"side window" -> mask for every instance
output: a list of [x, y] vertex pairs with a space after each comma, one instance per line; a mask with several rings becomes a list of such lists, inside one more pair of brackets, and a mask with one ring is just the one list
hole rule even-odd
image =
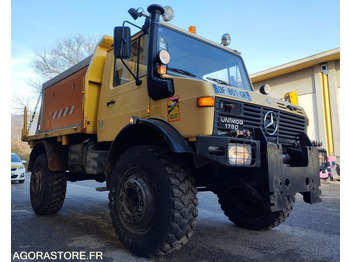
[[[138, 37], [131, 42], [131, 57], [128, 59], [123, 59], [123, 61], [120, 59], [115, 59], [114, 68], [113, 86], [115, 87], [134, 80], [134, 76], [141, 78], [141, 77], [146, 76], [147, 72], [148, 45], [148, 35], [146, 34]], [[130, 70], [132, 73], [131, 75]]]

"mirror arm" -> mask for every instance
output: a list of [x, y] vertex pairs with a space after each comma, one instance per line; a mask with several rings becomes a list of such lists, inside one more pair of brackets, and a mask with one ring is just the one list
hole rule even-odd
[[141, 31], [142, 29], [142, 27], [141, 27], [126, 20], [125, 20], [122, 25], [122, 27], [125, 27], [125, 23], [127, 23], [136, 27], [140, 29]]
[[122, 58], [120, 58], [120, 59], [123, 64], [127, 69], [133, 77], [135, 79], [136, 83], [136, 85], [141, 85], [142, 83], [141, 79], [140, 81], [139, 78], [136, 76], [135, 76], [128, 66], [126, 64]]
[[[127, 69], [131, 75], [132, 75], [136, 82], [136, 85], [141, 85], [143, 81], [139, 80], [138, 75], [138, 65], [137, 68], [137, 76], [135, 76], [128, 66], [126, 64], [123, 59], [124, 58], [120, 58], [122, 63], [123, 63], [123, 64]], [[130, 22], [125, 20], [122, 25], [123, 28], [122, 33], [122, 37], [123, 41], [122, 42], [120, 54], [122, 52], [123, 48], [123, 44], [125, 43], [124, 36], [124, 31], [125, 23], [128, 23], [142, 30], [142, 28]], [[138, 64], [139, 62], [139, 58], [137, 63]]]

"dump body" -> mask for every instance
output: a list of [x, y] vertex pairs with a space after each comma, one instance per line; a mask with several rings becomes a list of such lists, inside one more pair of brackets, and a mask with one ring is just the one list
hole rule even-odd
[[80, 128], [84, 127], [83, 118], [84, 78], [91, 60], [90, 56], [75, 66], [50, 81], [45, 83], [43, 86], [42, 94], [43, 100], [41, 112], [41, 124], [38, 132], [51, 132], [55, 130], [70, 128]]
[[97, 130], [96, 126], [100, 93], [101, 86], [106, 57], [106, 50], [110, 49], [113, 43], [113, 38], [108, 36], [104, 36], [97, 46], [93, 55], [87, 58], [43, 84], [42, 91], [42, 105], [37, 129], [35, 135], [31, 136], [24, 136], [22, 141], [28, 141], [37, 140], [43, 138], [67, 135], [78, 133], [92, 134], [96, 134]]

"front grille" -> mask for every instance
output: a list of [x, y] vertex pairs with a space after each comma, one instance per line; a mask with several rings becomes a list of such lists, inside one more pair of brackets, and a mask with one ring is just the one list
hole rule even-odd
[[[239, 102], [221, 98], [217, 98], [215, 103], [215, 113], [214, 128], [213, 135], [229, 135], [229, 133], [236, 128], [241, 130], [244, 129], [251, 131], [256, 128], [262, 128], [263, 131], [269, 142], [273, 142], [287, 144], [291, 144], [295, 142], [295, 139], [298, 134], [306, 132], [306, 119], [303, 117], [283, 111], [246, 103]], [[267, 112], [273, 111], [278, 121], [278, 128], [275, 134], [269, 135], [264, 129], [264, 118]], [[223, 119], [225, 122], [223, 125]]]

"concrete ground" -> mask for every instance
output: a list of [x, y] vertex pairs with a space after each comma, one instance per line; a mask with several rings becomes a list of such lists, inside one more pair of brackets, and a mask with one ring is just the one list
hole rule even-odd
[[[250, 231], [237, 227], [227, 219], [218, 204], [216, 195], [208, 192], [199, 193], [199, 212], [195, 233], [188, 243], [182, 249], [164, 257], [148, 259], [136, 257], [126, 250], [115, 235], [109, 215], [107, 192], [96, 192], [94, 188], [102, 184], [91, 181], [68, 183], [66, 199], [62, 209], [58, 214], [50, 216], [37, 216], [31, 209], [29, 194], [29, 186], [30, 176], [28, 175], [24, 184], [11, 184], [11, 257], [15, 261], [25, 261], [17, 258], [19, 254], [25, 255], [30, 253], [51, 251], [58, 252], [82, 252], [102, 255], [103, 259], [93, 259], [84, 261], [340, 261], [340, 181], [330, 181], [322, 182], [322, 204], [309, 205], [303, 202], [301, 196], [297, 195], [296, 203], [293, 212], [286, 222], [274, 229], [262, 232]], [[60, 261], [78, 261], [73, 259]]]

